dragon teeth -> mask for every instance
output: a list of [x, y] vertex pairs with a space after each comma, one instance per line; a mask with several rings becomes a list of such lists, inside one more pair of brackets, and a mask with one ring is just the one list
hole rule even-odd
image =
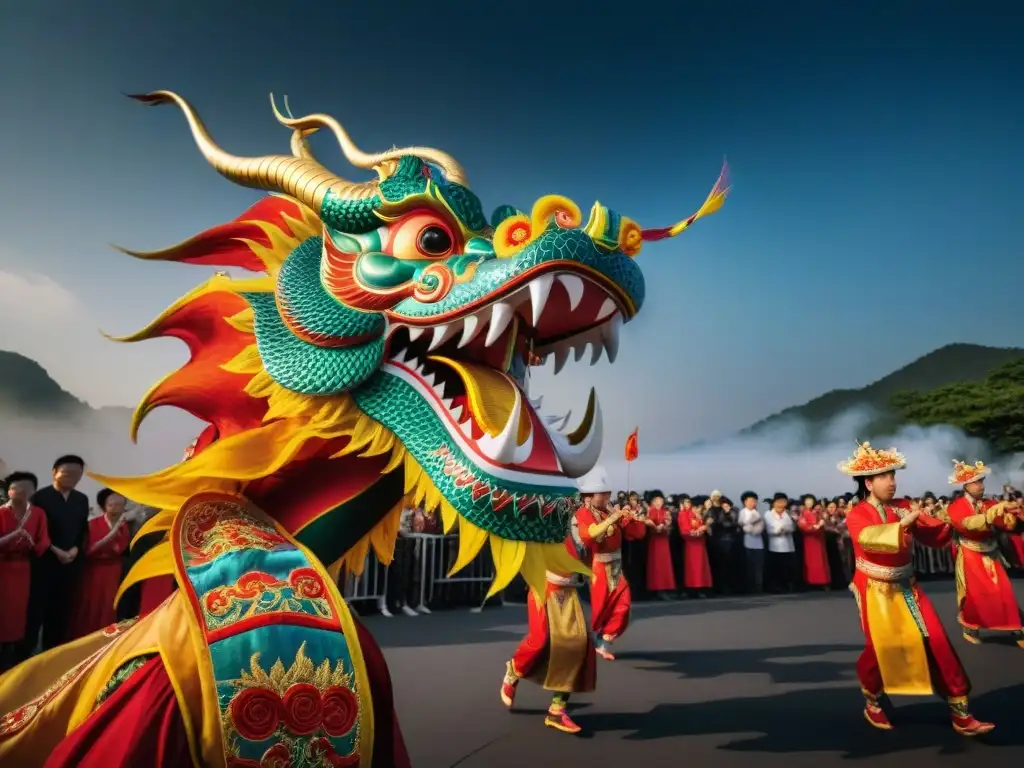
[[408, 332], [410, 341], [415, 341], [424, 333], [426, 329], [422, 327], [408, 327]]
[[479, 315], [468, 315], [463, 320], [463, 329], [462, 336], [458, 344], [458, 348], [464, 347], [474, 339], [481, 329], [481, 324]]
[[433, 328], [431, 341], [428, 347], [428, 351], [433, 351], [455, 335], [462, 327], [458, 320], [448, 324], [438, 325]]
[[485, 345], [489, 346], [499, 339], [508, 326], [514, 315], [515, 310], [512, 304], [506, 301], [500, 301], [492, 306], [490, 322], [487, 335], [485, 339]]
[[618, 355], [620, 333], [623, 323], [622, 315], [616, 312], [609, 321], [600, 327], [601, 335], [601, 339], [606, 350], [609, 362], [614, 363]]
[[532, 312], [532, 324], [535, 328], [538, 324], [548, 299], [554, 280], [554, 276], [550, 274], [536, 278], [529, 283], [529, 290]]
[[596, 321], [600, 321], [612, 315], [617, 309], [616, 305], [613, 299], [607, 298], [602, 305], [595, 318]]
[[585, 291], [585, 285], [583, 279], [573, 274], [564, 273], [557, 275], [557, 280], [564, 286], [569, 298], [569, 307], [570, 311], [574, 311], [582, 299]]

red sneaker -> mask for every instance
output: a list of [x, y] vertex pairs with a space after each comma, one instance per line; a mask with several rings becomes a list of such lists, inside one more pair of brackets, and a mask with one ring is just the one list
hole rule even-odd
[[878, 705], [866, 704], [864, 711], [864, 717], [871, 726], [881, 730], [892, 730], [893, 727], [884, 711]]
[[563, 732], [573, 734], [577, 734], [582, 730], [580, 726], [573, 721], [564, 710], [557, 711], [549, 710], [545, 719], [545, 725]]
[[604, 659], [610, 661], [615, 660], [615, 655], [605, 646], [599, 646], [595, 648], [596, 653]]
[[961, 716], [955, 714], [951, 717], [954, 730], [959, 734], [970, 737], [986, 734], [992, 731], [996, 726], [992, 723], [984, 722], [978, 720], [971, 715]]
[[503, 680], [501, 687], [500, 695], [502, 703], [507, 707], [511, 708], [513, 705], [517, 687], [517, 683], [510, 683]]

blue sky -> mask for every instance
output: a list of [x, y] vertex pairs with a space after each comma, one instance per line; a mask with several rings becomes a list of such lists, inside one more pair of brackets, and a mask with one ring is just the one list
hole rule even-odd
[[[184, 356], [173, 340], [118, 347], [97, 336], [96, 327], [118, 334], [134, 330], [210, 274], [201, 268], [138, 263], [109, 249], [109, 241], [143, 249], [163, 247], [240, 213], [257, 194], [231, 185], [204, 165], [175, 109], [143, 109], [120, 93], [173, 88], [195, 103], [217, 140], [239, 155], [286, 151], [289, 134], [271, 117], [267, 93], [288, 94], [294, 111], [333, 113], [367, 151], [412, 144], [443, 147], [459, 158], [488, 210], [504, 202], [526, 207], [541, 194], [564, 193], [586, 208], [596, 199], [649, 227], [673, 223], [699, 206], [727, 155], [735, 188], [724, 209], [674, 241], [649, 246], [640, 257], [648, 282], [648, 304], [626, 328], [617, 364], [569, 365], [556, 382], [546, 369], [534, 376], [535, 394], [547, 393], [545, 406], [582, 411], [588, 385], [597, 384], [614, 450], [637, 423], [647, 451], [727, 433], [835, 387], [862, 386], [938, 346], [955, 341], [1023, 346], [1020, 206], [1024, 197], [1021, 13], [1009, 17], [1005, 3], [932, 2], [926, 15], [917, 2], [686, 2], [666, 11], [597, 3], [305, 3], [37, 2], [8, 2], [0, 13], [0, 71], [20, 73], [0, 80], [2, 189], [0, 348], [21, 350], [41, 361], [66, 388], [96, 404], [130, 404]], [[326, 138], [314, 149], [343, 175], [351, 173]]]

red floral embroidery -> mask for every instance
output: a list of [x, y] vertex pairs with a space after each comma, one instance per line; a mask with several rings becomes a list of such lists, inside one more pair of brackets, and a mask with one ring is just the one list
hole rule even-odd
[[316, 599], [324, 597], [328, 591], [323, 580], [314, 568], [299, 568], [290, 573], [289, 580], [296, 596], [305, 599]]
[[269, 748], [262, 757], [260, 763], [261, 768], [291, 768], [292, 764], [291, 753], [290, 749], [284, 744], [278, 743]]
[[355, 752], [349, 755], [342, 756], [337, 754], [329, 740], [322, 736], [311, 741], [306, 751], [307, 759], [312, 763], [327, 761], [334, 768], [350, 768], [359, 764], [359, 755]]
[[280, 723], [282, 712], [282, 702], [276, 693], [264, 688], [247, 688], [238, 692], [229, 705], [232, 719], [240, 735], [250, 741], [261, 741], [273, 735]]
[[287, 689], [283, 698], [283, 717], [287, 728], [295, 735], [304, 736], [312, 734], [320, 728], [323, 720], [324, 709], [320, 691], [313, 685], [305, 683], [294, 683]]
[[355, 725], [358, 714], [358, 702], [354, 693], [347, 688], [332, 685], [325, 690], [322, 697], [323, 707], [322, 723], [324, 731], [331, 736], [340, 737], [350, 732]]

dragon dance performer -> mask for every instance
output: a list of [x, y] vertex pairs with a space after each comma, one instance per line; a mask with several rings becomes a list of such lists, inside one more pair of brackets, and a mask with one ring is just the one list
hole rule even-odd
[[886, 730], [893, 728], [880, 702], [883, 695], [924, 695], [937, 692], [946, 699], [955, 731], [972, 737], [992, 731], [994, 725], [973, 718], [968, 709], [970, 682], [934, 608], [914, 578], [912, 559], [912, 541], [939, 548], [951, 540], [951, 526], [923, 513], [916, 504], [898, 506], [893, 502], [897, 488], [895, 473], [906, 466], [905, 458], [894, 449], [879, 450], [864, 442], [850, 459], [837, 465], [841, 472], [857, 480], [857, 501], [848, 514], [847, 523], [855, 555], [855, 573], [850, 588], [856, 599], [867, 644], [856, 665], [866, 704], [863, 717], [875, 728]]
[[[146, 524], [167, 535], [135, 564], [125, 583], [171, 575], [178, 589], [144, 618], [111, 626], [27, 661], [0, 679], [0, 765], [98, 768], [318, 766], [401, 768], [410, 764], [394, 711], [390, 678], [382, 653], [350, 613], [331, 575], [339, 569], [360, 573], [372, 548], [380, 562], [390, 563], [403, 507], [421, 504], [459, 534], [458, 571], [489, 544], [496, 572], [491, 595], [520, 573], [539, 595], [547, 590], [546, 574], [586, 570], [565, 551], [577, 479], [593, 469], [602, 446], [602, 415], [593, 391], [581, 425], [549, 429], [510, 371], [526, 350], [562, 365], [572, 349], [617, 354], [620, 326], [638, 313], [645, 292], [637, 257], [644, 243], [671, 237], [720, 208], [728, 190], [723, 176], [698, 212], [670, 228], [648, 229], [596, 203], [585, 220], [577, 204], [558, 195], [540, 197], [527, 212], [504, 204], [488, 218], [455, 158], [426, 146], [364, 153], [338, 122], [325, 114], [275, 116], [291, 133], [291, 153], [261, 157], [236, 157], [217, 145], [192, 105], [173, 92], [159, 91], [134, 98], [149, 105], [172, 104], [182, 111], [203, 158], [230, 182], [271, 192], [238, 218], [168, 248], [135, 257], [251, 272], [244, 280], [219, 272], [125, 342], [171, 336], [187, 343], [190, 360], [147, 393], [133, 420], [132, 433], [152, 409], [170, 404], [213, 426], [217, 439], [190, 459], [143, 478], [92, 477], [137, 504], [162, 510]], [[373, 180], [347, 182], [315, 159], [306, 138], [320, 129], [333, 134], [347, 160]]]
[[616, 659], [610, 647], [628, 628], [632, 601], [630, 587], [622, 571], [622, 539], [642, 540], [646, 532], [647, 525], [626, 507], [612, 511], [609, 507], [611, 492], [605, 469], [597, 467], [580, 480], [579, 487], [582, 505], [576, 513], [576, 517], [580, 538], [592, 557], [592, 574], [590, 590], [591, 614], [591, 626], [595, 636], [596, 652], [608, 661]]
[[[528, 632], [507, 664], [500, 692], [502, 703], [512, 708], [518, 684], [524, 678], [538, 683], [554, 694], [544, 721], [546, 726], [571, 734], [579, 733], [581, 729], [567, 713], [566, 706], [571, 694], [592, 692], [596, 685], [596, 654], [577, 592], [580, 583], [577, 573], [547, 571], [547, 590], [539, 596], [531, 589], [528, 593]], [[569, 557], [576, 558], [576, 544], [568, 537], [565, 544]]]
[[955, 569], [957, 590], [958, 620], [963, 629], [964, 638], [975, 645], [981, 642], [980, 629], [1012, 632], [1019, 646], [1024, 647], [1024, 632], [1013, 586], [1004, 568], [996, 536], [997, 531], [1013, 531], [1018, 523], [1018, 502], [997, 502], [984, 499], [985, 479], [991, 472], [980, 460], [973, 465], [954, 460], [954, 470], [949, 479], [950, 484], [963, 486], [964, 495], [949, 504], [946, 513], [955, 531], [956, 549]]

